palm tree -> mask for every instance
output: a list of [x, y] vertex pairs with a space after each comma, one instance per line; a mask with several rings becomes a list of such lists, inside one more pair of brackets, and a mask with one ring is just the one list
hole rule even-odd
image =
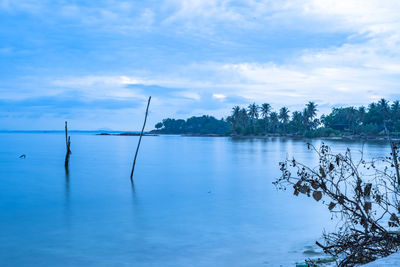
[[366, 113], [366, 108], [364, 106], [360, 106], [358, 109], [358, 119], [361, 124], [365, 123], [364, 122], [365, 117]]
[[282, 107], [279, 112], [279, 116], [278, 117], [280, 120], [282, 124], [283, 130], [285, 133], [286, 131], [286, 126], [289, 120], [289, 112], [288, 108], [284, 107]]
[[309, 131], [312, 128], [313, 120], [316, 115], [317, 109], [317, 105], [313, 102], [311, 101], [306, 104], [306, 108], [304, 109], [303, 114], [305, 121], [306, 126]]
[[369, 104], [368, 107], [370, 110], [373, 109], [377, 108], [377, 104], [374, 102], [373, 102]]
[[380, 107], [382, 109], [388, 109], [389, 105], [389, 103], [386, 99], [382, 98], [378, 101], [377, 106]]
[[357, 115], [357, 110], [353, 107], [348, 107], [350, 108], [346, 108], [346, 120], [348, 121], [349, 127], [353, 134], [355, 133], [355, 128], [357, 121], [358, 113]]
[[250, 117], [251, 118], [258, 118], [259, 116], [259, 112], [258, 114], [259, 107], [255, 103], [248, 105], [248, 114]]
[[379, 105], [378, 107], [378, 104], [373, 102], [368, 105], [368, 111], [365, 116], [364, 120], [365, 124], [375, 124], [383, 129], [383, 124], [384, 118]]
[[310, 120], [314, 120], [312, 119], [316, 116], [317, 108], [317, 104], [313, 103], [315, 102], [310, 101], [310, 102], [306, 104], [306, 111], [307, 115]]
[[397, 121], [400, 117], [400, 103], [397, 99], [396, 102], [395, 100], [391, 106], [391, 117], [393, 121]]
[[259, 109], [258, 105], [255, 104], [255, 103], [248, 105], [248, 115], [250, 116], [251, 122], [253, 133], [254, 135], [255, 129], [255, 119], [258, 119], [259, 115], [258, 111]]
[[241, 108], [243, 109], [240, 109], [239, 114], [239, 123], [243, 130], [244, 129], [247, 127], [248, 123], [248, 117], [247, 112], [245, 108]]
[[291, 124], [292, 124], [294, 129], [298, 132], [301, 130], [303, 130], [303, 122], [304, 124], [303, 114], [299, 111], [295, 111], [292, 113], [292, 117]]
[[271, 112], [270, 115], [270, 120], [271, 124], [272, 132], [276, 132], [277, 124], [278, 126], [279, 118], [278, 113], [275, 112]]
[[264, 133], [268, 132], [267, 131], [268, 117], [268, 116], [271, 111], [271, 108], [270, 104], [267, 103], [263, 103], [260, 108], [261, 112], [261, 116], [263, 117], [264, 121]]
[[240, 118], [240, 107], [238, 106], [236, 106], [232, 108], [232, 113], [231, 117], [233, 129], [236, 134], [237, 132], [237, 130]]
[[381, 112], [383, 116], [384, 119], [388, 119], [390, 110], [389, 102], [383, 98], [378, 101], [377, 106]]
[[269, 114], [271, 111], [271, 105], [267, 103], [263, 103], [260, 108], [261, 112], [261, 116], [264, 118], [267, 118]]
[[240, 108], [239, 106], [236, 106], [232, 108], [232, 115], [233, 117], [238, 118], [239, 114]]

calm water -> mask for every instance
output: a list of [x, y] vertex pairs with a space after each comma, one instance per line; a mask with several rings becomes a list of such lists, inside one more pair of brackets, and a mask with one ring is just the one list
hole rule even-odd
[[[65, 141], [64, 134], [0, 133], [0, 266], [281, 266], [291, 266], [307, 257], [304, 253], [320, 236], [324, 227], [329, 230], [332, 226], [327, 209], [313, 200], [303, 197], [294, 197], [290, 191], [277, 191], [271, 183], [279, 174], [278, 162], [289, 154], [306, 163], [316, 163], [312, 153], [306, 150], [305, 141], [278, 139], [256, 140], [233, 140], [229, 138], [211, 138], [170, 136], [144, 137], [134, 176], [134, 188], [130, 184], [129, 175], [138, 137], [108, 136], [98, 136], [91, 134], [71, 134], [72, 150], [69, 177], [64, 172]], [[385, 143], [369, 143], [365, 145], [365, 152], [371, 156], [383, 155], [389, 149]], [[343, 151], [348, 145], [353, 149], [361, 149], [361, 143], [330, 142], [336, 151]], [[26, 159], [19, 159], [20, 154], [27, 154]]]

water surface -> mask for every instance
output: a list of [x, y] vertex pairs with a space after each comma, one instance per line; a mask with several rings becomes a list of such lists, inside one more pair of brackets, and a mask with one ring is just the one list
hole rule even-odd
[[[305, 196], [295, 197], [288, 191], [277, 191], [271, 183], [280, 175], [278, 162], [290, 155], [307, 164], [314, 164], [316, 160], [312, 152], [306, 150], [305, 141], [275, 138], [254, 140], [247, 139], [167, 136], [143, 137], [134, 177], [134, 186], [130, 184], [129, 174], [138, 137], [126, 136], [98, 136], [86, 133], [72, 133], [70, 169], [68, 176], [64, 170], [65, 141], [63, 133], [0, 133], [0, 266], [289, 266], [309, 256], [304, 253], [320, 237], [324, 227], [331, 230], [332, 226], [327, 208]], [[368, 156], [379, 156], [389, 149], [385, 143], [367, 143], [364, 148]], [[362, 144], [358, 142], [348, 143], [330, 141], [335, 151], [344, 151], [347, 146], [355, 150], [361, 149]], [[26, 159], [19, 159], [20, 154], [26, 154]]]

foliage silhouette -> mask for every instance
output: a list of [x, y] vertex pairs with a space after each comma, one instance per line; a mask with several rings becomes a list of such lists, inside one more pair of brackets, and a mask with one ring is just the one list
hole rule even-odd
[[[368, 162], [361, 151], [357, 160], [348, 148], [345, 153], [334, 154], [329, 146], [324, 144], [318, 149], [308, 143], [308, 148], [314, 151], [318, 157], [318, 164], [314, 167], [307, 166], [293, 159], [287, 159], [279, 164], [282, 174], [274, 183], [278, 189], [292, 189], [295, 196], [304, 195], [310, 197], [326, 206], [332, 214], [332, 219], [336, 219], [338, 223], [334, 233], [323, 233], [324, 244], [316, 243], [328, 254], [337, 259], [338, 266], [352, 266], [356, 264], [365, 263], [387, 256], [397, 251], [400, 245], [400, 233], [394, 230], [400, 226], [399, 214], [400, 210], [399, 192], [400, 186], [398, 176], [399, 167], [397, 163], [399, 146], [391, 142], [392, 152], [388, 157], [372, 159]], [[309, 265], [313, 266], [312, 260], [308, 260]]]
[[377, 103], [370, 103], [367, 108], [363, 106], [359, 107], [333, 107], [330, 113], [317, 118], [318, 105], [313, 102], [308, 102], [305, 106], [303, 110], [298, 110], [290, 113], [288, 107], [281, 107], [277, 112], [273, 110], [269, 103], [264, 103], [259, 106], [255, 103], [251, 104], [246, 108], [238, 106], [233, 107], [230, 115], [225, 119], [218, 120], [211, 116], [192, 117], [186, 120], [168, 118], [156, 124], [156, 133], [179, 134], [194, 134], [243, 135], [266, 135], [270, 134], [279, 135], [289, 135], [311, 137], [327, 137], [356, 135], [361, 136], [373, 136], [384, 135], [384, 123], [387, 122], [387, 126], [394, 136], [399, 136], [400, 130], [400, 103], [398, 100], [391, 103], [384, 99], [380, 99]]

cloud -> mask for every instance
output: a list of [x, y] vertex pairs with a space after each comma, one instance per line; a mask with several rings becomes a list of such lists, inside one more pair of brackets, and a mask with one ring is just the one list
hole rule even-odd
[[222, 94], [213, 94], [212, 97], [216, 99], [221, 99], [222, 100], [226, 98], [226, 96]]
[[0, 10], [3, 10], [7, 12], [16, 13], [14, 12], [22, 11], [34, 14], [40, 14], [45, 8], [48, 4], [47, 0], [40, 1], [34, 0], [22, 0], [18, 1], [8, 0], [0, 0]]
[[[246, 105], [252, 102], [272, 104], [275, 109], [285, 104], [292, 110], [300, 108], [309, 100], [316, 100], [324, 112], [338, 103], [345, 105], [364, 105], [383, 97], [393, 100], [398, 97], [398, 85], [400, 81], [400, 21], [398, 17], [400, 6], [399, 1], [355, 0], [342, 1], [324, 0], [279, 0], [204, 1], [198, 0], [166, 0], [161, 2], [104, 0], [93, 2], [38, 1], [30, 0], [12, 1], [0, 0], [0, 17], [4, 20], [2, 44], [0, 51], [0, 109], [11, 111], [12, 107], [26, 113], [45, 114], [77, 110], [89, 115], [96, 108], [116, 111], [131, 108], [138, 115], [148, 96], [152, 95], [153, 120], [158, 120], [165, 116], [189, 116], [204, 113], [219, 116], [226, 116], [233, 105]], [[116, 117], [105, 123], [117, 121]]]
[[84, 97], [77, 95], [73, 96], [69, 95], [59, 95], [55, 96], [41, 97], [30, 98], [22, 100], [0, 100], [0, 109], [4, 111], [11, 111], [15, 112], [28, 111], [33, 108], [44, 113], [51, 113], [56, 114], [59, 110], [73, 112], [77, 110], [86, 110], [107, 109], [111, 110], [114, 109], [120, 109], [135, 108], [142, 102], [141, 99], [130, 100], [102, 99], [87, 99]]

